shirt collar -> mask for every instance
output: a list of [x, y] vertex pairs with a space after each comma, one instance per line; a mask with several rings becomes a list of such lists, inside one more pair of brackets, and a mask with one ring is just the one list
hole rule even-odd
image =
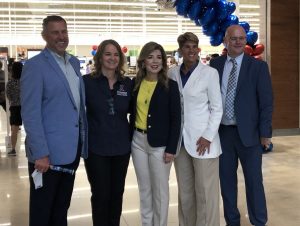
[[244, 53], [243, 53], [238, 56], [234, 58], [229, 56], [228, 54], [227, 57], [226, 62], [229, 63], [231, 59], [235, 59], [237, 63], [237, 65], [241, 65], [242, 60], [244, 55]]
[[[198, 59], [196, 62], [190, 69], [187, 73], [187, 74], [191, 74], [198, 65], [199, 63]], [[180, 67], [180, 70], [181, 74], [184, 74], [182, 68], [183, 70], [184, 64], [183, 62]]]
[[59, 60], [64, 60], [65, 62], [69, 61], [70, 57], [71, 59], [70, 53], [69, 55], [66, 51], [64, 57], [60, 55], [48, 48], [47, 48], [49, 52], [50, 52], [53, 57]]
[[[122, 83], [124, 80], [125, 79], [121, 76], [117, 76], [116, 83]], [[108, 81], [107, 77], [102, 74], [104, 73], [101, 72], [99, 77], [98, 78], [102, 80], [107, 80]]]

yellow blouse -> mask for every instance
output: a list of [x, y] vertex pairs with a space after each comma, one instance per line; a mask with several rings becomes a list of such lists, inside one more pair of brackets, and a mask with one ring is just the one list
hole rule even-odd
[[143, 130], [147, 130], [147, 116], [151, 99], [154, 91], [157, 84], [157, 81], [148, 81], [144, 79], [141, 83], [137, 99], [137, 112], [136, 116], [135, 127], [136, 127]]

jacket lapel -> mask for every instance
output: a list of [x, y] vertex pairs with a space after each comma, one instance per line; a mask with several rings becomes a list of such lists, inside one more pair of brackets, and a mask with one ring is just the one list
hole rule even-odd
[[182, 82], [180, 74], [180, 66], [175, 66], [177, 67], [171, 70], [175, 70], [173, 71], [175, 72], [171, 73], [170, 78], [171, 79], [177, 82], [178, 84], [178, 86], [181, 93], [183, 88], [182, 86]]
[[226, 60], [227, 59], [226, 54], [225, 56], [221, 56], [223, 57], [219, 60], [221, 61], [219, 65], [218, 64], [216, 69], [218, 70], [220, 79], [219, 78], [220, 86], [221, 88], [223, 73], [224, 69]]
[[[56, 74], [60, 80], [61, 80], [65, 87], [68, 93], [72, 103], [76, 106], [75, 101], [72, 94], [69, 84], [65, 76], [60, 67], [57, 63], [54, 58], [49, 51], [50, 50], [44, 49], [44, 54], [47, 60], [52, 67], [56, 73]], [[73, 67], [75, 72], [77, 73], [73, 65], [72, 63], [72, 65]]]
[[187, 81], [184, 88], [185, 90], [185, 88], [190, 86], [194, 84], [195, 79], [197, 79], [200, 75], [201, 77], [201, 71], [203, 70], [203, 66], [201, 62], [199, 62], [199, 63], [190, 76]]
[[150, 102], [149, 109], [150, 109], [152, 105], [156, 102], [157, 99], [159, 98], [161, 90], [164, 88], [158, 81], [157, 84], [152, 95]]
[[247, 70], [249, 63], [250, 58], [245, 53], [242, 60], [242, 61], [240, 70], [238, 80], [236, 92], [236, 96], [237, 95], [243, 82], [247, 76]]

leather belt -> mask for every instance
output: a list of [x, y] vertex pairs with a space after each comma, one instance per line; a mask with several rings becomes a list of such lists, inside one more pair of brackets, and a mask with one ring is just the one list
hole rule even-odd
[[135, 130], [141, 133], [146, 134], [147, 134], [147, 131], [136, 127], [134, 127]]

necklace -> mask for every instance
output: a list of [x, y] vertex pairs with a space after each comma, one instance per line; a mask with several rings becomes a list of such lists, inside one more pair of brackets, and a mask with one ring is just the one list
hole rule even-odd
[[143, 101], [145, 105], [149, 105], [150, 103], [153, 92], [157, 83], [157, 81], [150, 81], [145, 79], [143, 82], [144, 82], [143, 90], [144, 96]]
[[148, 99], [150, 94], [150, 90], [151, 91], [149, 87], [148, 87], [146, 91], [147, 93], [147, 94], [146, 98], [144, 102], [147, 106], [148, 102]]

